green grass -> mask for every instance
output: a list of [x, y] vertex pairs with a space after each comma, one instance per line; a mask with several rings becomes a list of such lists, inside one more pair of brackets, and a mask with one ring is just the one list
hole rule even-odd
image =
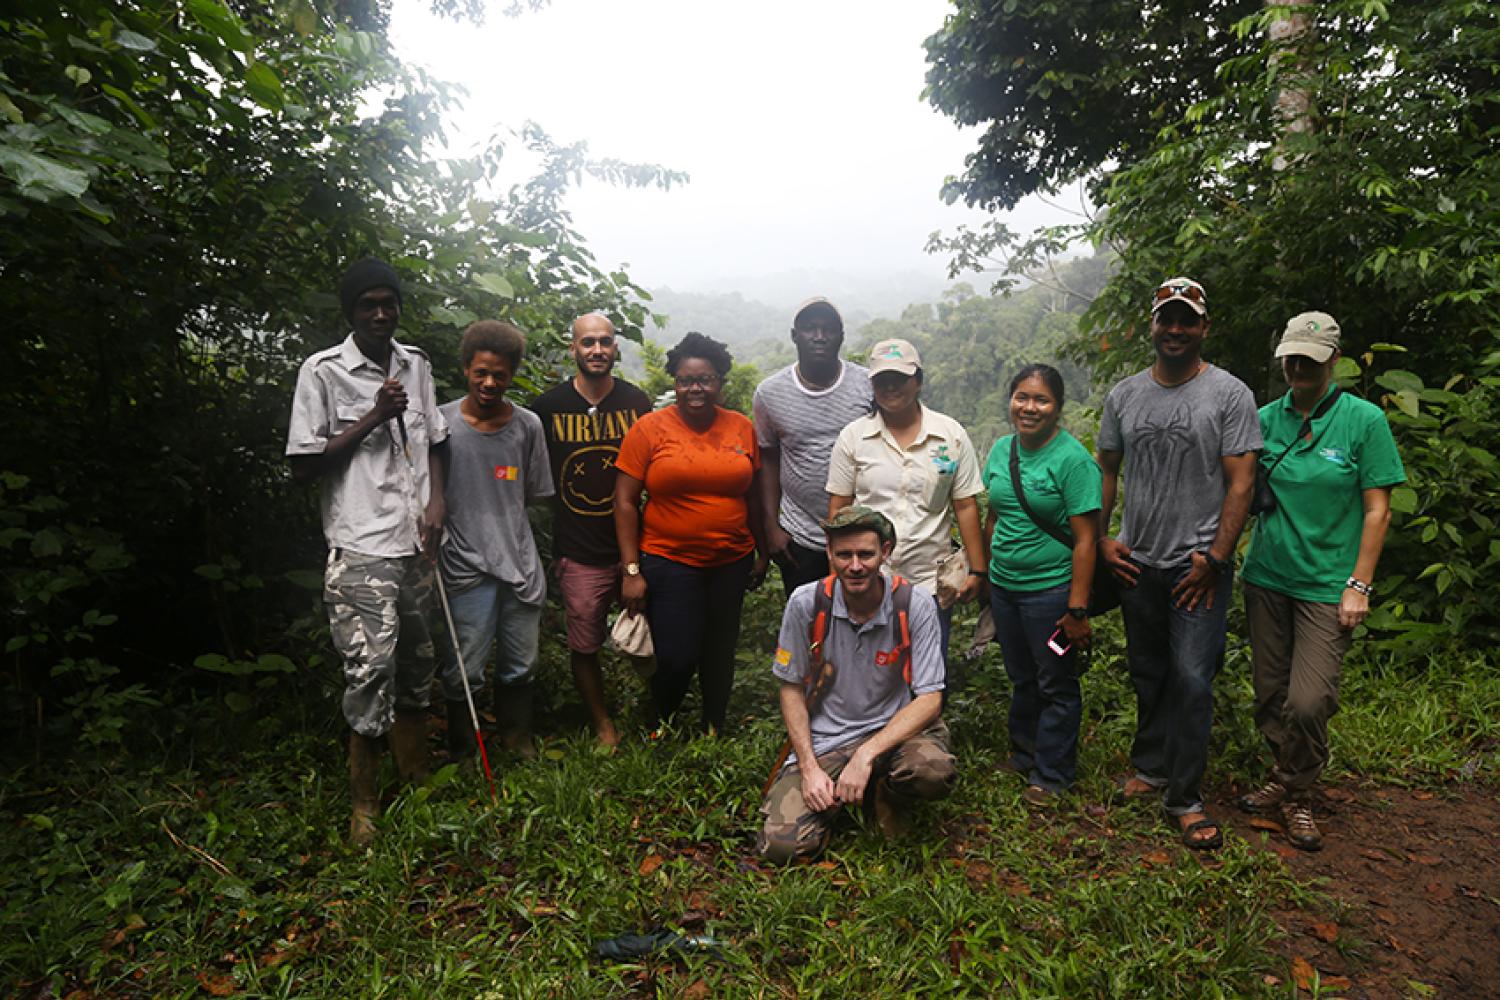
[[[1105, 624], [1102, 651], [1088, 677], [1079, 794], [1041, 815], [1021, 803], [1019, 781], [994, 769], [1003, 752], [1006, 684], [993, 651], [974, 667], [949, 705], [962, 779], [953, 797], [922, 814], [911, 837], [891, 844], [851, 820], [821, 866], [763, 870], [751, 857], [758, 791], [781, 734], [763, 651], [774, 635], [775, 605], [762, 597], [751, 605], [731, 731], [723, 738], [640, 739], [638, 682], [618, 666], [610, 670], [632, 734], [618, 754], [601, 755], [578, 730], [560, 650], [546, 650], [554, 736], [537, 763], [503, 767], [496, 806], [476, 770], [445, 768], [426, 786], [390, 800], [374, 850], [356, 855], [342, 845], [348, 806], [335, 705], [311, 732], [294, 721], [301, 712], [268, 713], [230, 730], [205, 707], [111, 759], [14, 766], [0, 785], [0, 993], [83, 988], [105, 996], [199, 997], [215, 991], [270, 997], [493, 997], [1014, 995], [1028, 997], [1280, 996], [1261, 977], [1280, 970], [1270, 905], [1318, 904], [1270, 855], [1235, 839], [1211, 862], [1179, 848], [1153, 809], [1098, 808], [1125, 761], [1134, 705], [1118, 659], [1117, 623]], [[1495, 774], [1500, 685], [1479, 663], [1413, 666], [1356, 659], [1346, 674], [1344, 708], [1334, 725], [1337, 778], [1428, 784]], [[1221, 678], [1212, 781], [1258, 779], [1264, 759], [1250, 720], [1248, 660], [1234, 647]], [[661, 925], [713, 936], [719, 952], [609, 964], [589, 957], [594, 941]]]

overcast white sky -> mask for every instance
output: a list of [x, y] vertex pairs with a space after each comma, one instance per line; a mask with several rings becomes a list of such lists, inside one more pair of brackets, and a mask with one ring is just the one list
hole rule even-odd
[[[937, 194], [945, 175], [959, 172], [973, 141], [920, 99], [925, 69], [922, 40], [941, 26], [948, 5], [938, 0], [773, 0], [727, 3], [704, 0], [555, 0], [544, 10], [510, 19], [496, 14], [480, 29], [431, 17], [423, 0], [396, 0], [391, 33], [400, 55], [467, 89], [470, 95], [451, 137], [464, 150], [501, 128], [535, 120], [561, 141], [587, 140], [592, 155], [657, 163], [690, 173], [691, 182], [668, 192], [619, 189], [588, 182], [569, 196], [576, 223], [604, 266], [627, 263], [638, 283], [682, 289], [732, 291], [733, 279], [808, 267], [860, 272], [919, 269], [941, 277], [945, 262], [921, 251], [928, 232], [976, 219], [976, 213], [943, 204]], [[1058, 217], [1041, 206], [1025, 209], [1015, 222], [1032, 225]]]

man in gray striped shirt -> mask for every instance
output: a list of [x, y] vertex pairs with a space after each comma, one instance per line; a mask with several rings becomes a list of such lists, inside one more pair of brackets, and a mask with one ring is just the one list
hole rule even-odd
[[825, 298], [817, 297], [805, 301], [794, 313], [791, 336], [799, 357], [796, 363], [769, 376], [758, 386], [753, 398], [753, 416], [762, 462], [761, 487], [769, 554], [779, 568], [787, 596], [799, 585], [825, 577], [829, 573], [825, 537], [819, 521], [826, 516], [829, 501], [826, 486], [830, 456], [836, 438], [846, 424], [871, 412], [873, 403], [868, 371], [864, 367], [842, 360], [839, 354], [845, 332], [840, 312]]

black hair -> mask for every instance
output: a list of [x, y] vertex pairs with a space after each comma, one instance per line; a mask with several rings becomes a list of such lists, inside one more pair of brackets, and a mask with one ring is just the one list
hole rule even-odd
[[482, 320], [470, 324], [465, 330], [460, 341], [460, 356], [463, 367], [467, 368], [477, 352], [484, 351], [496, 354], [510, 362], [512, 369], [519, 368], [525, 351], [525, 335], [514, 325], [502, 321]]
[[1048, 390], [1054, 397], [1057, 406], [1061, 408], [1065, 401], [1065, 390], [1063, 378], [1057, 369], [1044, 363], [1032, 363], [1020, 369], [1012, 379], [1009, 386], [1009, 395], [1013, 396], [1022, 382], [1034, 377], [1041, 378]]
[[675, 376], [682, 361], [691, 358], [698, 358], [708, 361], [718, 375], [722, 378], [729, 374], [733, 363], [732, 357], [725, 344], [715, 340], [699, 332], [688, 332], [677, 345], [666, 353], [665, 367], [668, 374]]

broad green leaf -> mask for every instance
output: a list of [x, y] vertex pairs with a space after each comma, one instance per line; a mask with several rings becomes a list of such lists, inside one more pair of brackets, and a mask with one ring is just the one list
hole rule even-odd
[[1390, 507], [1393, 511], [1405, 514], [1410, 514], [1416, 512], [1418, 505], [1418, 498], [1415, 490], [1406, 486], [1398, 486], [1393, 489], [1390, 498]]
[[130, 30], [121, 30], [115, 36], [115, 40], [124, 48], [136, 51], [152, 51], [157, 47], [156, 42], [150, 38]]
[[92, 78], [92, 74], [90, 70], [84, 67], [76, 65], [68, 65], [64, 70], [64, 75], [68, 78], [73, 81], [76, 86], [80, 87], [84, 86], [90, 82]]
[[501, 298], [511, 298], [515, 295], [511, 284], [504, 276], [491, 272], [475, 274], [473, 280], [475, 284], [487, 291]]
[[1383, 387], [1393, 392], [1407, 390], [1420, 391], [1424, 386], [1420, 377], [1409, 371], [1401, 369], [1394, 369], [1377, 375], [1375, 382]]
[[87, 190], [90, 179], [85, 171], [23, 149], [7, 146], [0, 146], [0, 170], [11, 177], [24, 193], [30, 194], [39, 190], [51, 195], [80, 196]]
[[294, 30], [299, 34], [305, 36], [313, 34], [318, 26], [317, 12], [307, 0], [300, 0], [292, 8], [290, 19]]
[[22, 648], [27, 645], [29, 641], [29, 637], [25, 635], [17, 635], [8, 639], [4, 648], [5, 653], [12, 653]]
[[225, 574], [223, 566], [219, 564], [203, 564], [195, 568], [194, 572], [198, 575], [208, 580], [217, 581], [224, 579]]
[[250, 64], [245, 73], [245, 79], [247, 90], [256, 102], [269, 110], [280, 111], [284, 103], [284, 93], [281, 81], [274, 71], [263, 62], [257, 61]]
[[105, 135], [115, 130], [115, 126], [108, 121], [95, 115], [80, 111], [62, 102], [56, 102], [52, 107], [53, 111], [65, 121], [84, 131], [94, 135]]
[[1335, 379], [1342, 381], [1351, 381], [1357, 379], [1361, 374], [1361, 368], [1355, 360], [1346, 356], [1341, 356], [1335, 364], [1333, 375]]
[[1415, 417], [1419, 415], [1420, 409], [1419, 396], [1417, 392], [1409, 390], [1403, 390], [1394, 394], [1394, 399], [1398, 408], [1408, 416]]
[[241, 52], [250, 52], [254, 45], [247, 35], [238, 17], [224, 5], [216, 0], [186, 0], [186, 7], [189, 14], [204, 30], [218, 38], [228, 47]]
[[63, 550], [62, 540], [56, 531], [50, 528], [43, 528], [36, 533], [32, 539], [31, 550], [34, 557], [43, 558], [59, 555]]
[[110, 84], [101, 84], [101, 90], [125, 106], [128, 111], [146, 128], [154, 131], [157, 127], [156, 119], [147, 112], [126, 92]]
[[196, 668], [217, 672], [224, 672], [225, 668], [229, 663], [228, 657], [215, 653], [199, 655], [193, 662]]
[[248, 695], [235, 691], [225, 693], [224, 702], [231, 711], [242, 714], [251, 710], [254, 706], [254, 701]]
[[286, 656], [279, 654], [261, 654], [257, 659], [256, 663], [261, 670], [273, 672], [292, 673], [296, 670], [295, 664]]
[[18, 125], [24, 123], [24, 115], [18, 106], [5, 94], [0, 94], [0, 113], [13, 123]]

